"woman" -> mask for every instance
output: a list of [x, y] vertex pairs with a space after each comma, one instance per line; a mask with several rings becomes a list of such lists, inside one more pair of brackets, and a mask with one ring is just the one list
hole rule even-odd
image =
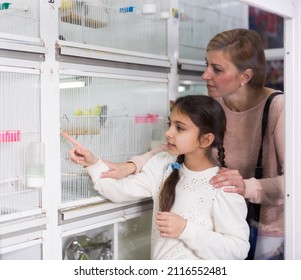
[[[259, 35], [255, 31], [244, 29], [235, 29], [220, 33], [213, 37], [207, 47], [206, 61], [207, 67], [201, 78], [207, 82], [208, 94], [218, 100], [224, 109], [227, 117], [227, 130], [224, 145], [227, 153], [226, 158], [227, 169], [223, 168], [217, 175], [212, 178], [211, 183], [218, 188], [233, 184], [236, 189], [225, 189], [225, 191], [239, 193], [251, 202], [261, 204], [259, 230], [255, 255], [255, 259], [283, 259], [284, 225], [284, 195], [285, 191], [284, 182], [284, 95], [279, 95], [275, 97], [270, 107], [268, 127], [263, 144], [263, 179], [255, 179], [254, 175], [261, 139], [261, 122], [265, 103], [268, 98], [275, 90], [264, 86], [266, 79], [266, 62], [263, 45]], [[111, 170], [102, 176], [118, 178], [134, 172], [139, 172], [144, 163], [157, 152], [164, 150], [164, 146], [160, 146], [141, 156], [134, 157], [131, 163], [124, 163], [120, 164], [108, 163]]]
[[267, 99], [275, 90], [264, 86], [266, 75], [266, 64], [263, 46], [259, 36], [255, 31], [238, 29], [224, 32], [215, 36], [209, 43], [207, 49], [207, 60], [208, 66], [202, 77], [207, 83], [208, 95], [217, 98], [225, 110], [227, 118], [227, 135], [225, 139], [225, 148], [229, 153], [227, 164], [231, 170], [224, 170], [217, 176], [213, 178], [212, 182], [217, 188], [230, 183], [237, 187], [236, 191], [252, 202], [261, 204], [261, 213], [255, 259], [273, 258], [283, 244], [284, 228], [284, 165], [284, 96], [277, 96], [272, 103], [270, 110], [268, 128], [263, 147], [263, 161], [264, 179], [256, 180], [254, 174], [260, 145], [261, 133], [261, 123], [264, 105]]

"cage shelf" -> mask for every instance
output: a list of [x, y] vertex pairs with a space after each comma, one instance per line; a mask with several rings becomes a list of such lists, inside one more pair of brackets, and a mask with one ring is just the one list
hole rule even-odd
[[105, 117], [101, 116], [70, 116], [64, 115], [61, 119], [61, 130], [62, 130], [66, 132], [70, 135], [98, 135], [100, 132], [101, 127], [105, 122]]

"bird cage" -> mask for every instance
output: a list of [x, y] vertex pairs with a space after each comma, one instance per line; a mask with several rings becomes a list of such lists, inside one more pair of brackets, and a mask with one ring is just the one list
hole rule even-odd
[[24, 212], [40, 209], [40, 199], [41, 188], [29, 188], [26, 183], [26, 152], [29, 144], [40, 140], [40, 79], [38, 74], [33, 70], [28, 70], [22, 73], [15, 69], [9, 72], [11, 69], [2, 67], [0, 70], [0, 78], [1, 82], [0, 87], [0, 149], [0, 200], [1, 216], [18, 213], [19, 217]]
[[40, 28], [39, 26], [40, 22], [39, 15], [40, 13], [39, 8], [40, 0], [12, 0], [0, 3], [0, 33], [3, 33], [13, 35], [18, 35], [32, 37], [40, 37]]
[[[152, 147], [152, 141], [164, 141], [164, 132], [168, 110], [168, 91], [166, 82], [157, 82], [101, 77], [73, 76], [62, 75], [60, 81], [60, 100], [61, 130], [66, 132], [91, 150], [94, 154], [111, 161], [124, 161], [135, 155], [144, 153]], [[62, 202], [73, 201], [99, 196], [94, 189], [91, 181], [81, 167], [71, 162], [68, 152], [73, 146], [62, 137], [61, 148], [62, 190]], [[75, 87], [82, 82], [81, 87]], [[65, 87], [68, 82], [70, 87]]]
[[206, 53], [206, 47], [209, 41], [214, 35], [227, 29], [240, 28], [248, 28], [248, 24], [246, 20], [248, 17], [248, 6], [245, 4], [235, 0], [202, 0], [204, 1], [195, 0], [187, 1], [183, 0], [179, 0], [179, 6], [180, 12], [179, 17], [180, 21], [179, 28], [179, 56], [183, 59], [188, 59], [196, 61], [204, 60]]
[[[167, 23], [166, 18], [160, 18], [159, 9], [153, 13], [143, 13], [142, 5], [140, 0], [122, 1], [81, 1], [66, 0], [61, 3], [59, 23], [59, 39], [74, 42], [128, 51], [167, 56]], [[161, 1], [155, 1], [159, 7]]]

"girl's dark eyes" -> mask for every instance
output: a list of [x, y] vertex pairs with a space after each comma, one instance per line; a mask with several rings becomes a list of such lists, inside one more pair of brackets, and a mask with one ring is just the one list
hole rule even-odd
[[[177, 131], [182, 131], [185, 129], [180, 126], [176, 126]], [[167, 122], [168, 127], [172, 126], [171, 125], [171, 122]]]

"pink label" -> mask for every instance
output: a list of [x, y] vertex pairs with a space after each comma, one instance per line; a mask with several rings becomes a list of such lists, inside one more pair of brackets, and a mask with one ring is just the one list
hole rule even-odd
[[20, 130], [7, 130], [5, 131], [0, 131], [0, 142], [17, 142], [21, 141], [21, 135]]
[[135, 116], [135, 122], [138, 123], [154, 123], [158, 121], [158, 114], [150, 114], [146, 115], [139, 115]]

